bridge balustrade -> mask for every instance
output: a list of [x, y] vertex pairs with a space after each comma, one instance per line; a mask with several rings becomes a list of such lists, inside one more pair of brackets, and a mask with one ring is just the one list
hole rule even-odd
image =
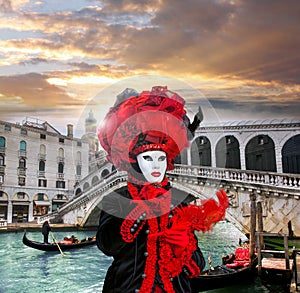
[[229, 169], [218, 168], [210, 167], [194, 166], [186, 165], [176, 165], [174, 170], [168, 173], [175, 175], [180, 175], [192, 177], [200, 177], [208, 179], [221, 180], [244, 183], [258, 184], [262, 185], [271, 186], [278, 188], [280, 187], [285, 188], [293, 188], [299, 191], [300, 185], [300, 174], [287, 174], [249, 170]]

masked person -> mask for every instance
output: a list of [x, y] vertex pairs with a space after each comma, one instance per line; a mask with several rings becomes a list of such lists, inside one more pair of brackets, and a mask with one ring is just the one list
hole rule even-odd
[[153, 87], [151, 91], [145, 91], [140, 94], [135, 92], [127, 97], [123, 94], [118, 97], [119, 101], [109, 111], [99, 129], [98, 136], [101, 144], [107, 152], [107, 158], [120, 170], [128, 172], [128, 178], [127, 185], [115, 190], [103, 198], [101, 204], [101, 212], [97, 236], [97, 244], [99, 249], [107, 255], [113, 257], [113, 261], [107, 272], [103, 288], [104, 293], [118, 292], [123, 293], [191, 292], [190, 279], [199, 275], [205, 265], [204, 258], [198, 246], [198, 241], [194, 233], [197, 230], [204, 232], [210, 230], [212, 225], [224, 218], [228, 202], [225, 192], [221, 190], [217, 193], [219, 203], [212, 199], [203, 201], [200, 206], [191, 204], [195, 197], [171, 186], [166, 175], [166, 171], [174, 169], [174, 159], [184, 149], [190, 145], [188, 140], [200, 122], [202, 113], [195, 118], [193, 123], [189, 123], [184, 106], [184, 101], [180, 96], [164, 87]]

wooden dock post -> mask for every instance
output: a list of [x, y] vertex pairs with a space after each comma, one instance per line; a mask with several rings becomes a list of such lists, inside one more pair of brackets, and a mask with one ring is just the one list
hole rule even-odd
[[[263, 232], [263, 217], [262, 206], [262, 202], [257, 202], [257, 220], [258, 228], [258, 232]], [[264, 247], [264, 243], [263, 236], [260, 234], [258, 239], [260, 248], [263, 249]]]
[[253, 264], [255, 257], [255, 245], [256, 241], [255, 237], [256, 227], [256, 197], [254, 193], [253, 192], [250, 196], [250, 237], [250, 264], [251, 266], [255, 265]]
[[284, 235], [284, 247], [285, 255], [286, 269], [288, 270], [290, 269], [289, 254], [288, 241], [288, 237], [285, 233]]

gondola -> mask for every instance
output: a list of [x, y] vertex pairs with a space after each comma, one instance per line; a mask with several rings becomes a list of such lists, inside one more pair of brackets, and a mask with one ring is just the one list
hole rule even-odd
[[34, 241], [28, 239], [25, 232], [23, 236], [23, 244], [29, 247], [40, 250], [45, 251], [59, 251], [58, 245], [61, 249], [63, 251], [67, 250], [76, 249], [93, 245], [97, 244], [96, 243], [96, 238], [94, 237], [86, 238], [79, 241], [74, 242], [65, 240], [57, 243], [59, 244], [53, 243], [46, 243]]
[[199, 292], [232, 286], [247, 282], [252, 282], [254, 274], [249, 262], [250, 256], [249, 247], [239, 247], [235, 249], [235, 254], [232, 254], [222, 257], [222, 265], [212, 266], [212, 260], [209, 254], [209, 265], [210, 269], [203, 272], [197, 277], [191, 280], [192, 292]]
[[252, 282], [253, 278], [252, 272], [249, 266], [236, 269], [229, 268], [224, 265], [219, 265], [205, 271], [199, 276], [195, 278], [191, 279], [192, 292], [196, 293], [205, 291], [210, 290], [232, 286], [247, 282]]

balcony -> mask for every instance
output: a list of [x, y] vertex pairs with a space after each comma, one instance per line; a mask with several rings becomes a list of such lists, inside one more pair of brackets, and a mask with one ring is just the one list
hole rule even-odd
[[57, 179], [60, 180], [64, 180], [64, 173], [57, 173]]
[[19, 158], [27, 158], [27, 152], [23, 150], [19, 150], [18, 153]]
[[18, 167], [18, 176], [26, 176], [26, 168], [20, 167]]
[[0, 165], [0, 174], [3, 174], [1, 175], [5, 174], [5, 168], [6, 166], [4, 165]]
[[43, 154], [39, 153], [38, 156], [38, 160], [43, 161], [47, 160], [46, 159], [46, 154]]
[[7, 147], [0, 147], [0, 154], [5, 154], [6, 148]]
[[42, 177], [45, 178], [45, 171], [40, 171], [39, 169], [38, 173], [38, 177]]
[[57, 163], [64, 163], [65, 162], [65, 158], [60, 156], [58, 156], [57, 159]]
[[82, 176], [80, 175], [75, 175], [75, 181], [78, 181], [76, 182], [80, 181]]

